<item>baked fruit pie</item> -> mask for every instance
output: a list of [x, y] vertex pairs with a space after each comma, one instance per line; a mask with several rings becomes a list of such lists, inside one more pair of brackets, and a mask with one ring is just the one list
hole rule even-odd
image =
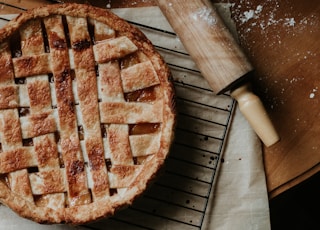
[[40, 223], [67, 223], [78, 224], [85, 223], [113, 215], [115, 211], [132, 203], [147, 187], [164, 163], [173, 139], [175, 119], [173, 84], [170, 79], [169, 69], [148, 39], [137, 29], [107, 10], [79, 4], [48, 5], [30, 10], [20, 15], [0, 31], [0, 140], [1, 144], [0, 159], [0, 202], [9, 207], [22, 216]]

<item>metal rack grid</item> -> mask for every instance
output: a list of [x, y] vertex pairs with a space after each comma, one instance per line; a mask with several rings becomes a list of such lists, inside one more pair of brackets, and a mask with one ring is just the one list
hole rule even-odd
[[[178, 119], [174, 144], [163, 170], [147, 192], [131, 206], [117, 213], [114, 217], [91, 224], [82, 226], [85, 229], [131, 229], [182, 229], [187, 230], [202, 229], [210, 200], [210, 195], [214, 187], [220, 163], [235, 102], [228, 94], [216, 95], [212, 92], [206, 82], [190, 57], [184, 49], [179, 39], [173, 31], [164, 29], [158, 26], [152, 27], [132, 21], [128, 21], [142, 30], [154, 44], [170, 67], [174, 81], [176, 92]], [[8, 21], [7, 17], [0, 17], [1, 21]], [[7, 7], [11, 5], [5, 3]]]

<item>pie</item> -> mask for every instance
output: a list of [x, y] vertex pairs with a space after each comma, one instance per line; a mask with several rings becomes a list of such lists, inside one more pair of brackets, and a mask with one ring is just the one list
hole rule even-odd
[[144, 192], [163, 166], [173, 140], [176, 120], [174, 90], [169, 68], [150, 42], [141, 31], [107, 10], [79, 4], [55, 4], [33, 9], [20, 15], [0, 31], [0, 202], [9, 207], [21, 216], [42, 223], [62, 223], [81, 224], [111, 216], [118, 210], [129, 205]]

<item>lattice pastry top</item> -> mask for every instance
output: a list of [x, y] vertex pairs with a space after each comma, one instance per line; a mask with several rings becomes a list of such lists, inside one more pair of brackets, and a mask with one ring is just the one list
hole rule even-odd
[[1, 144], [0, 159], [0, 201], [22, 216], [41, 223], [83, 223], [112, 215], [117, 209], [131, 204], [136, 197], [141, 194], [163, 164], [172, 142], [175, 119], [173, 88], [168, 68], [147, 38], [137, 29], [108, 11], [85, 5], [67, 4], [63, 5], [52, 5], [31, 10], [20, 15], [0, 31], [0, 140]]

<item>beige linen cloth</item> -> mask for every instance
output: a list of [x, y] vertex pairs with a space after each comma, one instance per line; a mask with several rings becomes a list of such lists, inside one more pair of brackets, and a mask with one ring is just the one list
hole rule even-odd
[[[261, 145], [257, 137], [241, 114], [236, 106], [229, 130], [227, 141], [220, 166], [207, 209], [203, 227], [203, 229], [232, 230], [270, 230], [269, 210], [265, 176], [263, 165]], [[23, 228], [25, 230], [50, 230], [54, 229], [59, 230], [82, 229], [82, 227], [74, 227], [66, 225], [41, 225], [19, 217], [5, 206], [0, 205], [0, 230], [14, 230]], [[168, 29], [169, 25], [157, 7], [151, 7], [147, 9], [119, 9], [114, 12], [127, 20], [141, 21], [142, 22], [148, 20], [148, 24], [153, 25], [159, 25], [160, 28]], [[220, 4], [215, 6], [217, 6], [229, 26], [233, 26], [228, 10], [230, 5], [226, 4]], [[104, 225], [102, 229], [112, 229]], [[163, 229], [174, 229], [167, 226]]]

